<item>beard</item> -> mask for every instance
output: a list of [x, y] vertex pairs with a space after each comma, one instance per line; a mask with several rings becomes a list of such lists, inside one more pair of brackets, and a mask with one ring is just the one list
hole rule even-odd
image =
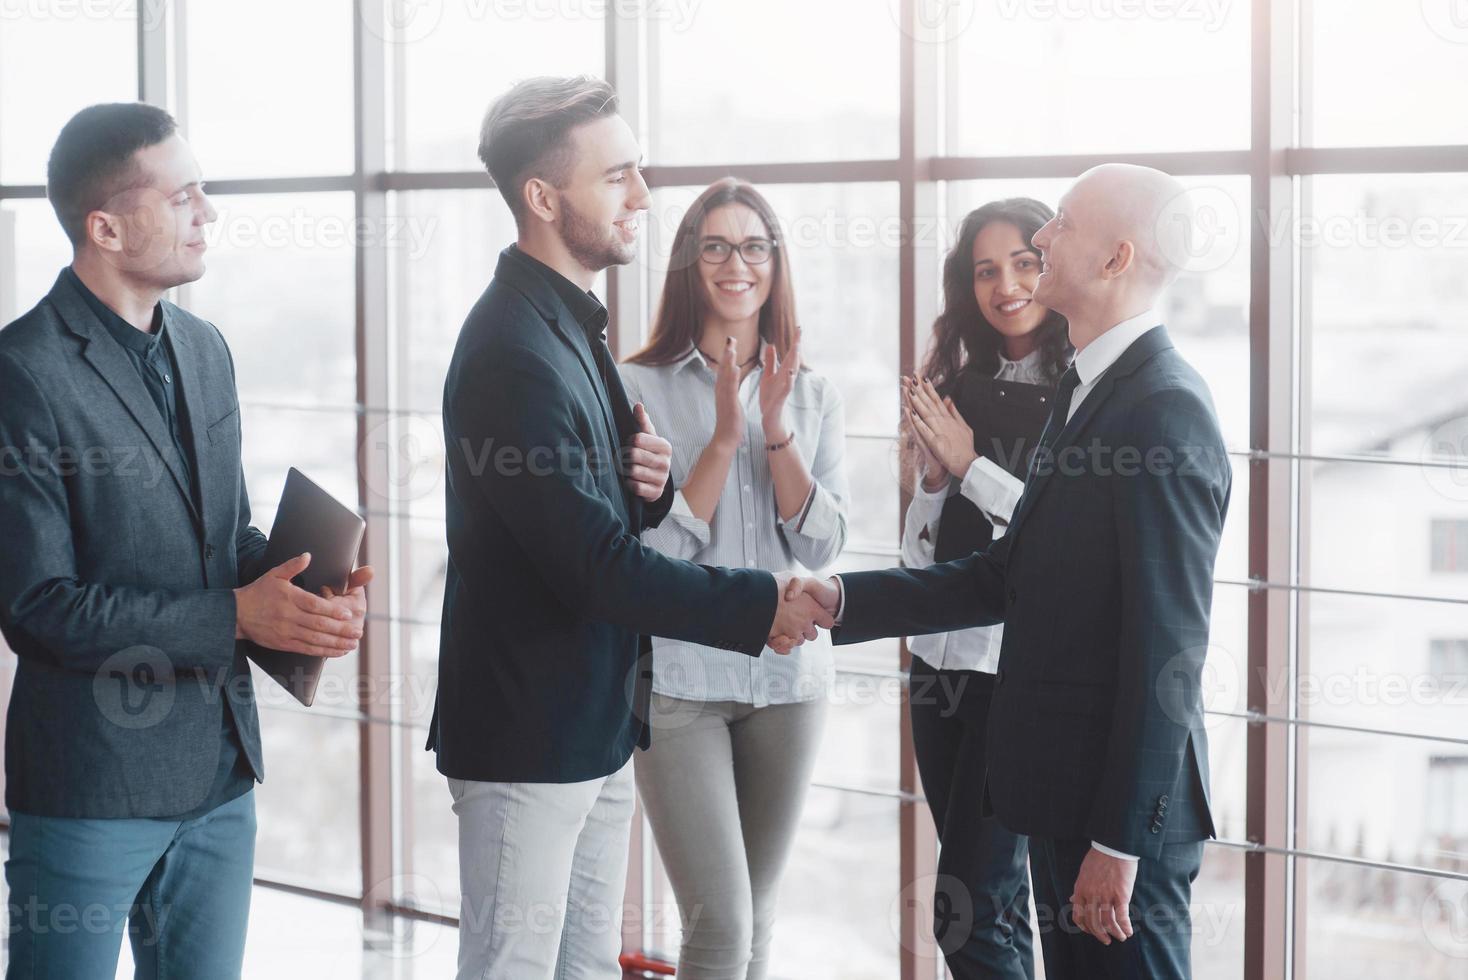
[[635, 246], [620, 241], [611, 230], [592, 221], [567, 201], [563, 201], [563, 217], [560, 227], [562, 239], [571, 255], [584, 267], [593, 272], [598, 272], [612, 265], [626, 265], [634, 260], [636, 253]]

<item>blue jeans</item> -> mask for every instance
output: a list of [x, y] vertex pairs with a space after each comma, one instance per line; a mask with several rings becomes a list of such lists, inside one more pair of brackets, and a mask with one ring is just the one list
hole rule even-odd
[[112, 980], [116, 975], [122, 931], [127, 930], [139, 980], [223, 980], [241, 975], [252, 882], [256, 823], [253, 790], [192, 820], [61, 818], [11, 812], [10, 854], [4, 868], [9, 888], [9, 979]]

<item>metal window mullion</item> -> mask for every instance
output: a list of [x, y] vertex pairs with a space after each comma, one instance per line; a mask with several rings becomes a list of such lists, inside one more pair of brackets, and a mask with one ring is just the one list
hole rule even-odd
[[[1293, 257], [1287, 250], [1271, 249], [1267, 231], [1292, 206], [1291, 181], [1283, 162], [1294, 135], [1295, 0], [1256, 0], [1252, 3], [1251, 70], [1251, 136], [1249, 154], [1250, 212], [1262, 219], [1250, 222], [1250, 445], [1274, 453], [1294, 450]], [[1288, 978], [1291, 929], [1290, 861], [1278, 851], [1291, 846], [1291, 729], [1259, 724], [1246, 733], [1246, 837], [1267, 849], [1245, 855], [1245, 977], [1249, 980]], [[1293, 461], [1256, 457], [1249, 462], [1248, 568], [1250, 580], [1294, 582]], [[1252, 714], [1275, 715], [1273, 677], [1292, 677], [1296, 590], [1251, 590], [1247, 601], [1248, 635], [1247, 705]]]
[[[604, 27], [605, 77], [618, 93], [620, 112], [646, 153], [650, 119], [645, 110], [645, 90], [641, 82], [647, 50], [644, 42], [641, 6], [628, 9], [612, 4], [606, 8]], [[629, 836], [628, 871], [624, 884], [623, 908], [636, 908], [644, 914], [624, 916], [621, 924], [623, 953], [643, 953], [652, 947], [651, 923], [658, 917], [645, 914], [649, 904], [661, 901], [656, 894], [653, 846], [640, 798], [636, 797]], [[613, 266], [607, 270], [608, 346], [618, 360], [632, 351], [640, 337], [648, 285], [644, 264], [638, 261], [628, 266]], [[652, 247], [645, 238], [643, 248]]]
[[[359, 782], [364, 935], [377, 936], [390, 932], [389, 906], [398, 900], [394, 861], [392, 708], [370, 696], [370, 691], [391, 689], [392, 624], [379, 617], [391, 611], [391, 582], [395, 556], [391, 538], [397, 522], [368, 521], [362, 559], [384, 569], [383, 587], [367, 590], [369, 618], [360, 648], [358, 709], [368, 719], [360, 724]], [[375, 186], [370, 176], [385, 169], [386, 139], [385, 41], [367, 26], [385, 23], [381, 6], [387, 0], [354, 0], [353, 42], [354, 116], [354, 170], [351, 184], [357, 221], [371, 226], [385, 221], [386, 193]], [[378, 236], [361, 235], [355, 245], [355, 348], [357, 364], [357, 402], [364, 404], [391, 404], [387, 312], [387, 253]], [[374, 451], [371, 421], [363, 414], [357, 416], [358, 498], [364, 509], [391, 507], [395, 502], [378, 496], [377, 488], [389, 488], [388, 453]]]

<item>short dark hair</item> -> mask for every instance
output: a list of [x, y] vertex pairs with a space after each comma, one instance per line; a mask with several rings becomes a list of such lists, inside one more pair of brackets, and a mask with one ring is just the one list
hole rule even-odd
[[519, 82], [490, 106], [482, 122], [478, 155], [518, 221], [522, 213], [521, 190], [525, 181], [533, 176], [544, 178], [557, 187], [563, 186], [573, 162], [567, 137], [575, 127], [618, 112], [618, 98], [614, 88], [604, 80], [583, 75], [571, 77], [536, 77]]
[[51, 151], [47, 171], [47, 195], [68, 238], [77, 246], [85, 239], [85, 217], [90, 212], [104, 207], [111, 198], [139, 183], [139, 170], [133, 156], [139, 150], [165, 141], [177, 131], [176, 120], [162, 108], [135, 102], [92, 105], [76, 113], [63, 127]]

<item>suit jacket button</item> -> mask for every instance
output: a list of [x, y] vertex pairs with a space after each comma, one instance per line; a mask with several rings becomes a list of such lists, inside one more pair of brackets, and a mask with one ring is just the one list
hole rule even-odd
[[1005, 676], [1003, 670], [996, 671], [995, 682], [996, 687], [1003, 684]]
[[1008, 599], [1011, 604], [1017, 602], [1017, 593], [1015, 589], [1011, 588], [1008, 593]]
[[1155, 835], [1160, 833], [1162, 828], [1161, 824], [1157, 822], [1153, 822], [1150, 828], [1150, 832]]
[[216, 554], [215, 547], [211, 544], [206, 544], [205, 555], [206, 559], [213, 560]]
[[1158, 801], [1159, 805], [1165, 807], [1169, 801], [1169, 797], [1165, 794], [1164, 794], [1159, 797]]

